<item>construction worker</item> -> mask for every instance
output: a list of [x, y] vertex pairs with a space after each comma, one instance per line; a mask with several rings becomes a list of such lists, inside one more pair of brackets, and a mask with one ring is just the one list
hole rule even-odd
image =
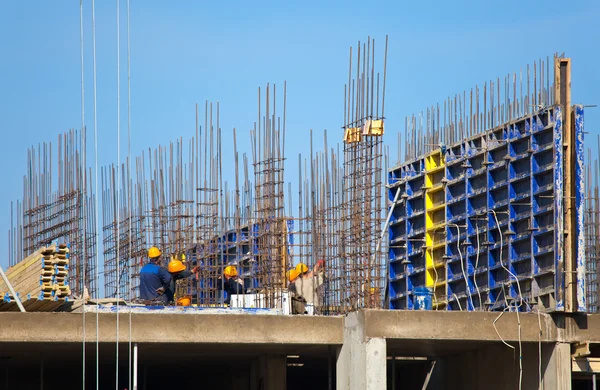
[[168, 265], [168, 270], [172, 277], [172, 280], [166, 294], [167, 296], [168, 302], [173, 302], [176, 289], [177, 281], [185, 279], [195, 275], [197, 281], [199, 268], [198, 265], [191, 270], [187, 270], [184, 262], [185, 260], [185, 256], [183, 253], [179, 259], [172, 257]]
[[325, 276], [324, 274], [325, 262], [324, 260], [319, 260], [314, 266], [311, 272], [305, 263], [300, 263], [296, 266], [296, 270], [299, 276], [294, 282], [291, 290], [293, 298], [293, 313], [298, 314], [307, 314], [306, 310], [301, 310], [301, 305], [297, 305], [295, 301], [300, 301], [305, 305], [318, 306], [322, 305], [319, 292], [319, 288], [323, 285]]
[[309, 269], [307, 265], [303, 263], [298, 263], [295, 269], [299, 276], [304, 276], [307, 272], [308, 274]]
[[286, 279], [287, 277], [291, 285], [299, 276], [299, 274], [297, 270], [295, 269], [291, 269], [286, 272]]
[[222, 288], [225, 293], [226, 291], [226, 298], [224, 302], [226, 305], [230, 304], [232, 294], [246, 294], [247, 292], [244, 286], [243, 280], [238, 276], [237, 270], [235, 266], [230, 265], [225, 267], [223, 275], [223, 279], [219, 278], [219, 288]]
[[315, 265], [311, 273], [310, 271], [309, 273], [309, 269], [307, 265], [303, 263], [298, 263], [295, 269], [298, 274], [298, 276], [302, 278], [307, 277], [312, 277], [314, 273], [315, 274], [319, 272], [323, 268], [325, 264], [325, 260], [319, 260]]
[[140, 298], [145, 301], [158, 301], [162, 303], [166, 303], [168, 302], [166, 293], [169, 288], [172, 278], [170, 273], [165, 269], [160, 266], [162, 252], [156, 247], [151, 247], [148, 251], [149, 262], [140, 270]]
[[307, 314], [306, 309], [306, 300], [298, 294], [296, 283], [300, 275], [297, 269], [292, 269], [286, 272], [286, 276], [289, 281], [288, 290], [290, 294], [292, 314]]

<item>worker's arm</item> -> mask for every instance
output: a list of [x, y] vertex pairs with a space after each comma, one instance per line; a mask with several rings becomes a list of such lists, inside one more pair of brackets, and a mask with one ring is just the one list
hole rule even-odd
[[217, 280], [216, 284], [216, 288], [220, 290], [227, 291], [229, 291], [229, 285], [228, 281], [223, 278], [224, 277], [219, 277]]
[[172, 280], [172, 276], [171, 275], [166, 269], [162, 268], [160, 268], [158, 272], [158, 275], [165, 291], [169, 288]]
[[313, 273], [318, 273], [324, 269], [325, 265], [325, 261], [323, 260], [319, 260], [315, 265], [313, 268]]
[[195, 274], [193, 272], [188, 270], [183, 270], [185, 271], [180, 272], [178, 278], [179, 279], [185, 279]]

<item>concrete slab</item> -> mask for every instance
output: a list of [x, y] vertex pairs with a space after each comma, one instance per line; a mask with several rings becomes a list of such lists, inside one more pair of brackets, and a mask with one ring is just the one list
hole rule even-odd
[[[494, 322], [501, 314], [497, 312], [462, 312], [440, 311], [411, 311], [389, 310], [364, 310], [365, 326], [365, 333], [367, 337], [379, 337], [388, 339], [411, 340], [422, 340], [499, 341], [501, 336], [505, 341], [518, 341], [519, 336], [518, 327], [517, 313], [504, 313], [496, 322], [497, 333], [494, 327]], [[551, 316], [547, 314], [519, 313], [519, 317], [521, 324], [521, 342], [539, 342], [541, 332], [541, 342], [554, 342], [558, 340], [558, 332], [555, 324]]]
[[[145, 343], [185, 343], [204, 344], [219, 343], [248, 344], [280, 344], [341, 345], [343, 341], [343, 317], [294, 316], [210, 314], [202, 315], [158, 314], [153, 315], [133, 313], [119, 315], [119, 341]], [[84, 314], [80, 313], [19, 313], [5, 312], [0, 314], [2, 329], [0, 333], [0, 342], [82, 342]], [[96, 342], [97, 335], [100, 342], [117, 342], [116, 329], [117, 314], [107, 313], [86, 313], [85, 318], [85, 339], [89, 342]], [[96, 319], [98, 319], [98, 333], [96, 329]], [[129, 333], [130, 325], [131, 320], [131, 338]]]

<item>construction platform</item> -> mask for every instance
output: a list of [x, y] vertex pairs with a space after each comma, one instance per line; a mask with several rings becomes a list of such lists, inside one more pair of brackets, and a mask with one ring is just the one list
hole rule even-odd
[[[158, 388], [167, 384], [187, 388], [200, 382], [209, 388], [257, 389], [261, 382], [265, 389], [296, 389], [308, 385], [321, 389], [386, 389], [402, 383], [402, 389], [421, 389], [424, 381], [429, 377], [429, 389], [516, 389], [522, 372], [522, 389], [536, 389], [541, 378], [545, 389], [576, 389], [581, 380], [590, 380], [600, 348], [600, 315], [585, 315], [570, 317], [530, 313], [507, 313], [471, 312], [361, 310], [346, 316], [286, 316], [236, 312], [222, 315], [199, 310], [195, 315], [173, 312], [164, 314], [122, 313], [118, 315], [119, 370], [123, 388], [127, 388], [129, 345], [139, 345], [139, 389]], [[117, 344], [117, 313], [37, 313], [7, 313], [0, 313], [0, 383], [19, 384], [19, 388], [52, 388], [59, 385], [74, 388], [81, 386], [84, 337], [87, 387], [95, 389], [96, 365], [98, 361], [100, 387], [114, 385]], [[165, 375], [174, 369], [178, 375]], [[583, 356], [574, 359], [572, 352]], [[518, 368], [521, 355], [522, 371]]]

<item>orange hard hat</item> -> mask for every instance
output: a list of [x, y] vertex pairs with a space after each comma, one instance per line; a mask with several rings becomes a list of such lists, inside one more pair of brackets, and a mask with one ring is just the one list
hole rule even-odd
[[190, 306], [191, 304], [191, 297], [187, 296], [183, 296], [185, 297], [178, 298], [176, 303], [178, 307], [179, 306]]
[[224, 275], [230, 277], [235, 277], [238, 275], [237, 270], [235, 266], [227, 266], [224, 271]]
[[186, 267], [181, 260], [177, 260], [173, 259], [169, 262], [168, 267], [168, 271], [171, 273], [175, 273], [183, 271], [187, 268]]

